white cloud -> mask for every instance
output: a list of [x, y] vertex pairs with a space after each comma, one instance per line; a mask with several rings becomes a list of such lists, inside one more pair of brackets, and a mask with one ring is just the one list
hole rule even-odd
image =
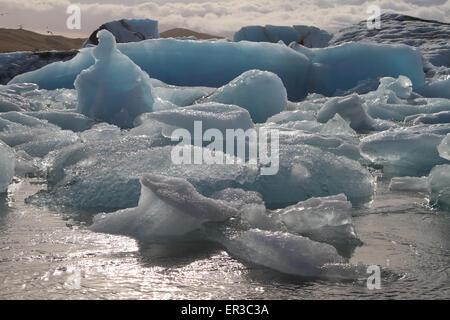
[[[231, 36], [234, 31], [245, 25], [263, 25], [267, 24], [282, 25], [304, 24], [317, 26], [332, 31], [367, 18], [366, 8], [370, 5], [379, 4], [383, 12], [397, 12], [429, 19], [436, 19], [442, 21], [449, 22], [450, 4], [448, 0], [398, 0], [394, 3], [387, 0], [268, 0], [222, 0], [198, 1], [164, 0], [156, 1], [132, 0], [127, 2], [116, 0], [79, 0], [82, 10], [82, 29], [78, 33], [88, 35], [101, 24], [107, 21], [123, 18], [147, 18], [159, 20], [161, 30], [177, 27], [183, 27], [213, 34]], [[77, 3], [77, 1], [61, 0], [0, 0], [1, 12], [8, 12], [8, 14], [0, 17], [0, 27], [16, 27], [21, 23], [26, 29], [45, 30], [47, 27], [54, 32], [69, 34], [70, 30], [65, 29], [66, 9], [70, 2]]]

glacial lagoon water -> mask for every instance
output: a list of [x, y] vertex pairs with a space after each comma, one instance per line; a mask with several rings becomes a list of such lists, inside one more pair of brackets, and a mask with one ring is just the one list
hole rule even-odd
[[187, 243], [172, 245], [140, 243], [130, 238], [91, 232], [87, 227], [90, 223], [93, 213], [60, 208], [39, 207], [26, 203], [25, 199], [39, 190], [46, 188], [45, 181], [24, 179], [10, 185], [8, 193], [0, 199], [0, 299], [367, 299], [449, 299], [450, 293], [450, 213], [434, 210], [428, 207], [424, 195], [407, 193], [390, 193], [383, 182], [378, 183], [377, 195], [369, 208], [359, 209], [354, 220], [355, 228], [363, 244], [355, 249], [350, 264], [377, 265], [382, 269], [381, 290], [368, 290], [366, 278], [355, 280], [334, 280], [303, 278], [284, 275], [263, 267], [247, 264], [232, 257], [215, 244], [199, 243]]

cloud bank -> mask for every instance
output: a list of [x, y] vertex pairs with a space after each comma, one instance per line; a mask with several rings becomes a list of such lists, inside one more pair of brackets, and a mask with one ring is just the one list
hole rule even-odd
[[[232, 36], [233, 32], [245, 25], [263, 25], [267, 24], [284, 25], [304, 24], [317, 26], [332, 32], [350, 24], [366, 19], [371, 15], [366, 12], [367, 7], [374, 4], [380, 6], [382, 12], [396, 12], [450, 23], [450, 0], [398, 0], [394, 2], [387, 0], [370, 1], [362, 0], [214, 0], [204, 1], [159, 0], [155, 1], [141, 0], [122, 1], [116, 0], [82, 0], [78, 1], [60, 0], [0, 0], [0, 27], [17, 28], [20, 23], [25, 29], [41, 31], [50, 30], [55, 33], [70, 35], [87, 36], [100, 25], [107, 21], [124, 18], [147, 18], [159, 20], [161, 31], [176, 27], [182, 27], [217, 35]], [[81, 8], [81, 30], [67, 30], [66, 23], [67, 16], [66, 9], [70, 4], [78, 4]]]

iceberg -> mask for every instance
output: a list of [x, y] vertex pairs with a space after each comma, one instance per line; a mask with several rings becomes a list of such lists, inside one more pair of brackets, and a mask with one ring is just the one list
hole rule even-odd
[[258, 123], [264, 122], [271, 116], [279, 113], [283, 111], [287, 108], [287, 93], [282, 81], [276, 74], [266, 71], [254, 70], [250, 70], [243, 73], [228, 84], [218, 89], [210, 95], [205, 98], [200, 100], [200, 102], [216, 102], [237, 105], [249, 111], [253, 122]]
[[[286, 89], [290, 100], [299, 101], [305, 97], [307, 73], [310, 67], [310, 61], [304, 55], [294, 51], [284, 45], [268, 43], [259, 43], [243, 42], [233, 43], [222, 40], [214, 41], [190, 41], [171, 39], [152, 39], [139, 42], [122, 44], [117, 45], [118, 50], [127, 56], [144, 71], [153, 77], [171, 85], [184, 86], [201, 86], [218, 88], [228, 83], [246, 71], [255, 69], [273, 72], [281, 78]], [[25, 82], [38, 84], [41, 89], [72, 88], [76, 77], [83, 70], [88, 68], [95, 63], [92, 53], [93, 48], [85, 48], [74, 58], [66, 63], [58, 62], [47, 66], [33, 72], [22, 74], [14, 78], [10, 83], [21, 83]], [[180, 52], [183, 52], [183, 59], [180, 59]]]
[[[422, 87], [425, 83], [425, 75], [423, 71], [423, 65], [420, 50], [406, 45], [391, 45], [349, 42], [337, 46], [318, 49], [309, 49], [299, 45], [290, 45], [293, 49], [305, 55], [311, 60], [312, 64], [308, 77], [308, 92], [318, 93], [330, 96], [336, 92], [349, 90], [357, 85], [363, 80], [380, 78], [381, 77], [395, 77], [404, 76], [410, 79], [414, 88]], [[377, 64], [377, 68], [372, 67]]]
[[147, 112], [151, 112], [154, 101], [152, 94], [152, 86], [148, 74], [143, 71], [128, 58], [117, 50], [115, 41], [113, 35], [105, 30], [98, 31], [99, 45], [93, 49], [93, 54], [96, 60], [95, 64], [91, 67], [81, 72], [77, 77], [74, 84], [78, 94], [78, 112], [79, 112], [93, 119], [103, 121], [120, 126], [125, 128], [132, 127], [134, 119], [141, 114]]
[[102, 30], [106, 30], [113, 34], [115, 38], [117, 43], [121, 43], [136, 42], [148, 39], [154, 39], [159, 38], [158, 25], [158, 21], [147, 19], [120, 19], [122, 20], [112, 21], [108, 22], [102, 25], [90, 35], [89, 39], [83, 44], [83, 47], [98, 45], [98, 41], [97, 34]]
[[0, 140], [0, 194], [5, 192], [12, 179], [14, 175], [15, 169], [15, 159], [14, 152], [5, 144]]
[[419, 125], [406, 128], [401, 128], [377, 133], [363, 138], [360, 145], [362, 154], [374, 163], [383, 167], [383, 172], [388, 176], [420, 176], [427, 175], [434, 166], [445, 163], [447, 161], [440, 157], [437, 148], [444, 136], [450, 133], [450, 124], [437, 124], [435, 125]]
[[278, 43], [280, 41], [287, 45], [293, 42], [300, 43], [305, 46], [311, 48], [320, 48], [328, 46], [328, 43], [332, 37], [329, 33], [316, 27], [301, 25], [294, 25], [293, 27], [287, 26], [281, 26], [267, 25], [265, 26], [248, 26], [242, 27], [239, 31], [235, 32], [233, 38], [235, 42], [243, 41], [266, 42]]
[[389, 189], [393, 191], [417, 192], [428, 192], [429, 188], [428, 177], [393, 177], [389, 185]]

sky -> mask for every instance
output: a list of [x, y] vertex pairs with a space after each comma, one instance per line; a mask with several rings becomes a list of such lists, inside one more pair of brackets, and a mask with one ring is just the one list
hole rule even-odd
[[[108, 21], [124, 18], [146, 18], [158, 20], [160, 32], [177, 27], [189, 28], [193, 30], [231, 38], [234, 31], [245, 25], [296, 25], [300, 24], [311, 25], [333, 32], [341, 28], [368, 18], [371, 14], [367, 12], [367, 8], [372, 5], [380, 6], [381, 12], [395, 12], [445, 22], [450, 22], [450, 0], [378, 0], [374, 1], [358, 0], [196, 0], [192, 1], [182, 0], [127, 0], [123, 1], [115, 0], [0, 0], [0, 27], [15, 28], [21, 26], [25, 29], [45, 33], [49, 31], [55, 34], [60, 34], [73, 37], [86, 37], [102, 24]], [[81, 29], [69, 30], [65, 24], [69, 16], [66, 11], [70, 4], [78, 4], [81, 10], [80, 21]]]

